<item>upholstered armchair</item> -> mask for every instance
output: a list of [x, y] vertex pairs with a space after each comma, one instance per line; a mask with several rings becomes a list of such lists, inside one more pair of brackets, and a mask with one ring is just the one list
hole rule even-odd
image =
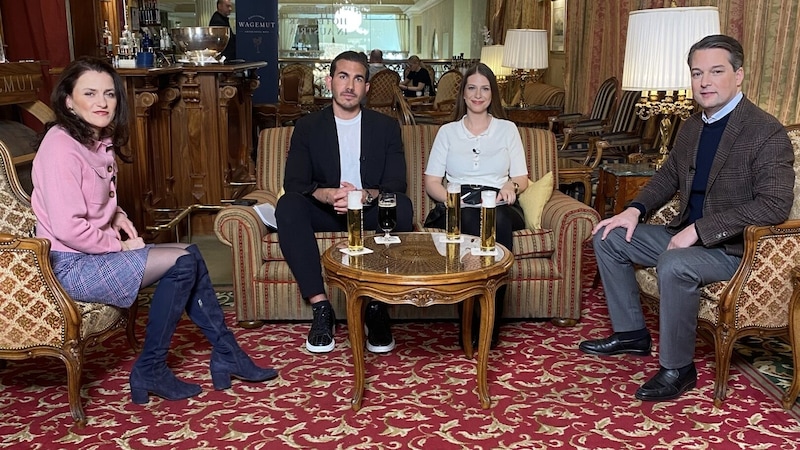
[[96, 303], [85, 303], [72, 300], [63, 290], [53, 273], [49, 260], [50, 242], [44, 239], [34, 238], [35, 217], [30, 207], [30, 200], [20, 184], [14, 167], [15, 161], [29, 161], [28, 155], [13, 157], [4, 142], [0, 141], [0, 233], [0, 334], [0, 360], [19, 360], [43, 356], [59, 358], [66, 364], [69, 405], [72, 416], [79, 426], [85, 425], [86, 419], [81, 400], [81, 380], [86, 348], [123, 330], [127, 330], [127, 336], [132, 348], [139, 349], [134, 334], [135, 307], [130, 311], [114, 307]]
[[619, 83], [616, 77], [611, 77], [601, 83], [594, 100], [590, 112], [587, 114], [576, 112], [560, 114], [549, 118], [549, 129], [556, 132], [556, 127], [560, 127], [562, 130], [566, 127], [577, 127], [600, 126], [605, 125], [609, 118], [616, 101], [619, 88]]
[[[744, 233], [745, 248], [742, 262], [731, 280], [712, 283], [702, 288], [698, 316], [698, 332], [713, 344], [716, 364], [714, 402], [719, 407], [726, 396], [728, 378], [734, 342], [745, 336], [767, 336], [786, 335], [788, 331], [789, 306], [792, 295], [792, 278], [790, 272], [800, 259], [800, 124], [787, 128], [794, 147], [795, 159], [795, 198], [788, 221], [776, 226], [746, 226]], [[643, 300], [658, 302], [659, 295], [657, 274], [655, 268], [642, 268], [635, 271]], [[648, 219], [648, 223], [665, 224], [677, 215], [678, 200], [674, 199], [656, 212]], [[793, 351], [798, 349], [796, 342]]]
[[[584, 244], [590, 239], [592, 229], [600, 219], [595, 210], [556, 190], [557, 168], [556, 146], [553, 134], [543, 129], [520, 127], [520, 131], [531, 178], [537, 180], [552, 171], [554, 178], [552, 195], [544, 207], [541, 230], [525, 229], [514, 233], [515, 262], [511, 270], [504, 317], [517, 318], [547, 318], [559, 325], [573, 325], [581, 316], [581, 282]], [[260, 326], [265, 320], [311, 320], [311, 306], [303, 299], [281, 251], [277, 233], [269, 231], [250, 206], [228, 205], [216, 216], [214, 228], [219, 240], [232, 248], [234, 306], [239, 325], [250, 327]], [[428, 156], [438, 129], [438, 125], [419, 124], [402, 126], [402, 137], [406, 156], [408, 193], [414, 207], [414, 221], [416, 229], [421, 230], [428, 211], [433, 208], [433, 201], [425, 193], [423, 176]], [[245, 196], [260, 202], [275, 202], [283, 183], [284, 167], [293, 127], [265, 129], [260, 133], [255, 191]], [[437, 305], [428, 308], [398, 307], [392, 311], [392, 317], [398, 319], [415, 319], [454, 318], [458, 315], [454, 305]], [[346, 232], [317, 233], [317, 243], [321, 253], [335, 243], [346, 239]], [[337, 317], [347, 317], [344, 297], [338, 289], [328, 290]]]
[[[626, 91], [620, 97], [619, 103], [614, 110], [614, 114], [609, 121], [604, 124], [596, 123], [594, 121], [580, 122], [564, 128], [564, 140], [559, 155], [563, 157], [573, 153], [569, 147], [584, 147], [576, 152], [577, 156], [584, 153], [583, 164], [597, 167], [604, 157], [617, 156], [609, 151], [610, 146], [598, 146], [598, 142], [602, 141], [619, 143], [626, 139], [635, 139], [640, 142], [645, 123], [636, 115], [636, 106], [640, 97], [640, 92]], [[618, 143], [615, 148], [621, 151], [632, 148]], [[620, 157], [623, 162], [626, 155]]]

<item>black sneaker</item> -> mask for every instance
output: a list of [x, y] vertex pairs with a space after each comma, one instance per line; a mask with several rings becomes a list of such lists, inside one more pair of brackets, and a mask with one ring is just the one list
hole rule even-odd
[[365, 323], [367, 335], [367, 342], [366, 346], [369, 351], [375, 353], [383, 353], [391, 351], [395, 346], [395, 342], [392, 335], [390, 327], [390, 320], [386, 305], [377, 301], [371, 301], [367, 306], [365, 316]]
[[312, 305], [313, 316], [311, 328], [306, 343], [306, 348], [313, 353], [325, 353], [334, 350], [335, 343], [333, 338], [335, 326], [335, 313], [329, 301], [325, 301]]

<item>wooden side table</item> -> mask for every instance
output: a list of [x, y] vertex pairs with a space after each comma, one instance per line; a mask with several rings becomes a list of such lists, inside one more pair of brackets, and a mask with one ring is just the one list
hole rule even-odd
[[509, 120], [520, 126], [530, 126], [543, 128], [547, 128], [548, 122], [550, 116], [556, 116], [561, 113], [563, 108], [559, 106], [545, 105], [533, 105], [522, 107], [508, 106], [504, 108]]
[[650, 164], [627, 164], [616, 163], [601, 165], [598, 185], [594, 207], [602, 217], [606, 217], [607, 201], [610, 200], [613, 214], [619, 214], [638, 193], [654, 174], [655, 170]]
[[579, 163], [568, 158], [558, 158], [558, 179], [559, 185], [565, 184], [582, 183], [584, 187], [584, 196], [583, 201], [586, 205], [590, 205], [591, 198], [592, 194], [591, 179], [593, 168], [589, 166]]
[[346, 241], [338, 243], [322, 253], [322, 261], [328, 285], [342, 289], [346, 296], [348, 329], [353, 357], [355, 383], [351, 404], [354, 411], [360, 410], [365, 385], [364, 336], [364, 304], [370, 298], [389, 304], [407, 304], [423, 307], [439, 304], [449, 304], [464, 302], [462, 325], [462, 336], [466, 356], [472, 358], [471, 326], [473, 301], [480, 301], [481, 315], [477, 361], [477, 389], [481, 407], [485, 409], [491, 406], [487, 382], [488, 356], [494, 320], [495, 295], [498, 288], [508, 283], [508, 273], [513, 261], [513, 255], [502, 245], [497, 244], [498, 254], [494, 256], [475, 256], [470, 253], [470, 247], [479, 246], [479, 238], [463, 234], [464, 243], [447, 243], [440, 241], [445, 233], [394, 233], [403, 241], [398, 244], [376, 244], [373, 236], [365, 236], [364, 244], [372, 253], [349, 257], [338, 250], [346, 246]]

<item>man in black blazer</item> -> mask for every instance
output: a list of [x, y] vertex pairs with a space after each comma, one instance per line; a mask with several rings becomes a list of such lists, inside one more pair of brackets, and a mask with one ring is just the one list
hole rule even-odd
[[[634, 270], [635, 265], [657, 267], [660, 303], [659, 324], [659, 372], [637, 390], [635, 397], [646, 402], [675, 399], [696, 385], [697, 375], [693, 361], [700, 288], [715, 281], [729, 280], [739, 266], [743, 252], [743, 230], [748, 225], [772, 225], [786, 221], [792, 206], [794, 179], [792, 146], [782, 125], [773, 117], [749, 101], [741, 93], [744, 54], [740, 43], [728, 36], [711, 35], [693, 45], [688, 56], [694, 99], [703, 111], [690, 117], [680, 129], [668, 159], [625, 211], [598, 224], [593, 231], [595, 250], [614, 332], [609, 338], [581, 342], [579, 347], [583, 352], [605, 356], [626, 353], [643, 356], [651, 354], [651, 340], [642, 312]], [[680, 213], [667, 226], [639, 224], [640, 220], [672, 198], [680, 191]]]
[[221, 54], [226, 57], [225, 61], [231, 61], [236, 59], [236, 36], [230, 25], [229, 17], [233, 9], [232, 0], [216, 0], [216, 10], [209, 21], [209, 26], [218, 26], [227, 27], [230, 31], [228, 43]]
[[[394, 118], [360, 107], [368, 89], [368, 65], [365, 55], [346, 50], [334, 59], [326, 83], [332, 94], [332, 106], [298, 120], [293, 134], [285, 167], [284, 192], [276, 205], [276, 218], [281, 249], [304, 297], [312, 304], [313, 320], [306, 344], [308, 350], [316, 353], [333, 351], [335, 315], [324, 288], [319, 251], [314, 232], [346, 231], [347, 192], [354, 190], [362, 191], [364, 229], [377, 229], [377, 198], [380, 192], [394, 192], [397, 197], [397, 224], [394, 231], [411, 231], [413, 216], [411, 200], [405, 195], [407, 186], [405, 158], [399, 125]], [[368, 331], [367, 349], [374, 352], [387, 352], [394, 348], [386, 305], [375, 300], [368, 304], [365, 319]]]

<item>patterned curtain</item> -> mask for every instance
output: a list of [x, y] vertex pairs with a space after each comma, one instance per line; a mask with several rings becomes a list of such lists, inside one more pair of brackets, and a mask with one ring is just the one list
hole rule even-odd
[[[745, 79], [743, 90], [747, 97], [786, 124], [800, 122], [800, 37], [796, 31], [800, 6], [796, 3], [777, 0], [752, 1], [738, 0], [685, 0], [676, 2], [678, 6], [715, 6], [719, 8], [722, 33], [735, 37], [742, 43], [745, 51]], [[566, 111], [586, 112], [590, 109], [595, 93], [604, 79], [613, 76], [622, 78], [628, 16], [630, 11], [642, 9], [670, 7], [670, 0], [617, 0], [605, 2], [588, 2], [581, 0], [568, 0], [567, 6], [568, 24], [566, 40], [567, 66], [565, 71]]]

